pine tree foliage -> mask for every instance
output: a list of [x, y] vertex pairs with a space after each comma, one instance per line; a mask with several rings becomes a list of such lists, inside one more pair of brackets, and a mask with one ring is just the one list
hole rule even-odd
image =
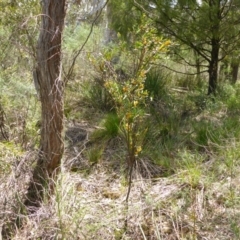
[[[108, 3], [111, 8], [109, 19], [111, 19], [111, 26], [129, 42], [131, 39], [131, 32], [134, 31], [134, 25], [138, 24], [142, 24], [141, 19], [141, 14], [144, 13], [155, 22], [156, 28], [160, 34], [164, 34], [168, 38], [172, 38], [174, 42], [179, 43], [182, 47], [175, 48], [173, 53], [177, 53], [178, 57], [191, 66], [196, 66], [198, 75], [201, 67], [203, 72], [208, 70], [209, 76], [209, 81], [208, 94], [215, 94], [217, 87], [219, 62], [223, 60], [227, 55], [231, 55], [238, 45], [239, 25], [238, 20], [239, 12], [235, 10], [238, 5], [236, 1], [218, 0], [203, 1], [193, 0], [165, 1], [166, 0], [143, 1], [130, 1], [120, 2], [112, 0]], [[194, 64], [191, 60], [185, 58], [184, 53], [182, 56], [180, 49], [183, 47], [193, 51], [195, 60]]]
[[[237, 2], [233, 0], [203, 0], [205, 1], [189, 0], [169, 1], [163, 0], [155, 0], [151, 1], [134, 1], [135, 6], [140, 10], [144, 12], [155, 21], [156, 27], [159, 31], [161, 33], [188, 47], [198, 54], [204, 61], [203, 67], [207, 69], [209, 73], [209, 83], [208, 94], [216, 94], [217, 85], [219, 61], [223, 60], [228, 55], [239, 45], [239, 11], [236, 11]], [[228, 51], [226, 51], [226, 44], [228, 47]]]

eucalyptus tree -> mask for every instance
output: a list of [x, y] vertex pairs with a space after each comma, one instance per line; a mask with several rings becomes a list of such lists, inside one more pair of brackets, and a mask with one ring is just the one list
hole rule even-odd
[[40, 159], [44, 168], [49, 176], [52, 176], [57, 169], [59, 167], [63, 152], [63, 140], [62, 136], [63, 126], [63, 97], [64, 85], [61, 76], [61, 53], [62, 35], [64, 26], [64, 22], [66, 10], [66, 5], [65, 0], [42, 0], [42, 13], [41, 18], [42, 18], [39, 37], [37, 47], [37, 58], [36, 75], [39, 86], [40, 94], [40, 99], [42, 108], [41, 135], [40, 149], [41, 153]]
[[61, 62], [62, 58], [61, 50], [62, 40], [62, 36], [66, 11], [66, 0], [43, 0], [41, 4], [42, 10], [40, 31], [36, 49], [37, 49], [36, 58], [36, 66], [34, 72], [35, 80], [39, 86], [39, 94], [41, 106], [41, 122], [40, 145], [39, 157], [33, 174], [33, 180], [29, 186], [26, 203], [25, 201], [26, 206], [39, 206], [39, 202], [42, 200], [44, 183], [50, 183], [50, 179], [55, 177], [58, 173], [64, 149], [63, 138], [63, 128], [64, 108], [63, 104], [64, 84], [61, 76], [62, 70], [62, 66]]
[[[219, 62], [228, 54], [236, 48], [239, 42], [239, 31], [236, 30], [239, 25], [239, 12], [235, 11], [236, 1], [234, 0], [153, 0], [149, 1], [137, 0], [133, 0], [136, 7], [142, 11], [155, 21], [157, 29], [168, 37], [190, 48], [203, 59], [205, 63], [201, 66], [207, 69], [209, 77], [208, 84], [208, 94], [215, 94], [217, 90]], [[229, 52], [226, 52], [225, 45], [227, 43]]]

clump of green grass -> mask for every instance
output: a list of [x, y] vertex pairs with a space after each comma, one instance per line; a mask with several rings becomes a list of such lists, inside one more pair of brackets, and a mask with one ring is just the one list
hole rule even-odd
[[87, 150], [86, 155], [87, 158], [90, 163], [91, 164], [93, 165], [99, 163], [101, 161], [104, 149], [102, 148], [104, 147], [99, 146], [95, 146]]
[[112, 97], [104, 86], [97, 81], [91, 81], [93, 82], [84, 83], [82, 86], [84, 90], [84, 96], [86, 103], [87, 101], [89, 105], [95, 109], [105, 112], [109, 112], [115, 109], [114, 103]]
[[193, 141], [194, 142], [196, 143], [196, 147], [200, 149], [207, 147], [211, 145], [211, 143], [216, 144], [220, 144], [222, 140], [222, 128], [220, 127], [216, 127], [214, 123], [208, 122], [204, 122], [198, 123], [193, 125], [194, 132], [195, 137]]
[[100, 139], [102, 142], [102, 140], [107, 141], [118, 136], [119, 132], [120, 123], [120, 119], [118, 115], [115, 113], [110, 113], [106, 115], [105, 116], [100, 124], [100, 129], [95, 130], [92, 134], [91, 137], [92, 140], [95, 140]]
[[146, 78], [144, 83], [144, 87], [145, 89], [148, 93], [148, 95], [151, 101], [156, 101], [162, 99], [166, 96], [167, 92], [167, 83], [169, 79], [168, 78], [166, 75], [166, 74], [163, 69], [154, 69], [152, 70], [146, 74]]
[[193, 188], [197, 187], [201, 179], [203, 172], [202, 174], [202, 169], [201, 165], [203, 161], [204, 155], [201, 155], [196, 152], [191, 152], [188, 150], [181, 150], [183, 151], [179, 151], [177, 165], [176, 163], [177, 169], [181, 170], [180, 171], [180, 177], [182, 180], [184, 182], [188, 184]]

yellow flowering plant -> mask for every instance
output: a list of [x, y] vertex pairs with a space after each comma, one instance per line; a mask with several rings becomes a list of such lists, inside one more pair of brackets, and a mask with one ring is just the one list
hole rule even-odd
[[137, 159], [142, 151], [144, 136], [147, 130], [144, 126], [143, 122], [147, 115], [146, 113], [146, 109], [148, 94], [144, 86], [147, 72], [149, 71], [152, 65], [160, 59], [160, 54], [166, 51], [171, 42], [168, 40], [165, 41], [157, 35], [149, 20], [144, 16], [142, 17], [147, 19], [146, 20], [144, 25], [136, 26], [134, 37], [135, 39], [130, 49], [125, 42], [120, 44], [120, 51], [128, 54], [133, 61], [130, 67], [134, 66], [131, 74], [129, 78], [122, 81], [118, 81], [117, 74], [112, 71], [112, 67], [110, 67], [111, 57], [111, 51], [108, 50], [105, 54], [104, 53], [96, 66], [99, 71], [107, 77], [104, 80], [104, 87], [111, 95], [115, 105], [115, 109], [117, 114], [121, 120], [120, 127], [119, 127], [124, 137], [124, 140], [126, 144], [127, 156], [127, 163], [129, 178], [129, 184], [131, 184], [131, 177], [133, 169]]

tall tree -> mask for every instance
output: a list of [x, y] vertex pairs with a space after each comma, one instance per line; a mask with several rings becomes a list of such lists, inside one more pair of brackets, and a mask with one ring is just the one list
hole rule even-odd
[[37, 45], [37, 63], [34, 75], [36, 79], [35, 80], [39, 85], [39, 89], [41, 105], [41, 129], [40, 152], [38, 162], [33, 174], [33, 181], [29, 188], [28, 197], [26, 204], [31, 206], [33, 204], [38, 206], [38, 202], [41, 201], [42, 195], [43, 181], [48, 183], [48, 177], [55, 177], [59, 168], [64, 149], [63, 138], [63, 119], [64, 115], [63, 108], [63, 95], [64, 87], [61, 75], [61, 53], [62, 35], [66, 10], [65, 0], [42, 0], [42, 9], [40, 33]]

